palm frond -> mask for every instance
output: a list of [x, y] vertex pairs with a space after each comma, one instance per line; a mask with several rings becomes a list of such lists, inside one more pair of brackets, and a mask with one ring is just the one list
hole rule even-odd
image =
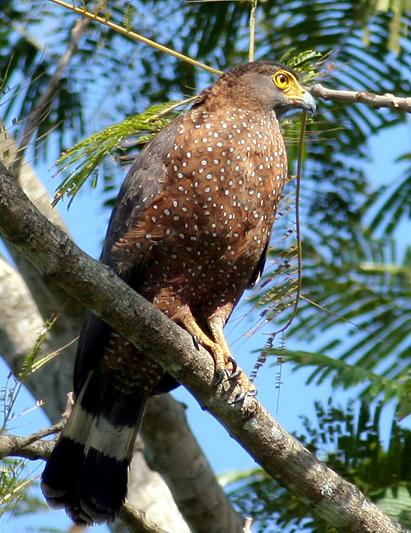
[[[405, 392], [400, 384], [404, 381], [411, 364], [411, 290], [410, 283], [411, 269], [407, 263], [408, 251], [401, 261], [392, 240], [376, 240], [357, 234], [357, 239], [331, 238], [326, 234], [323, 239], [317, 229], [313, 242], [305, 238], [303, 289], [299, 314], [290, 331], [290, 335], [307, 343], [316, 340], [315, 354], [304, 352], [294, 352], [289, 355], [300, 366], [316, 366], [308, 381], [318, 383], [331, 378], [334, 386], [340, 385], [346, 387], [364, 383], [364, 394], [375, 395], [384, 391], [391, 395], [402, 396]], [[272, 295], [269, 290], [262, 292], [261, 305], [266, 308], [277, 305], [277, 295]], [[398, 387], [390, 387], [389, 383], [397, 380]]]

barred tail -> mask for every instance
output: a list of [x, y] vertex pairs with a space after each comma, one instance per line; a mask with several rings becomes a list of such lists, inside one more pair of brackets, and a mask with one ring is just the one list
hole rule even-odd
[[141, 390], [127, 394], [121, 393], [108, 383], [101, 383], [101, 378], [93, 372], [84, 385], [73, 408], [72, 414], [49, 459], [42, 476], [42, 491], [50, 506], [56, 508], [64, 507], [75, 523], [89, 524], [113, 519], [125, 500], [127, 489], [128, 468], [132, 457], [133, 447], [147, 397]]

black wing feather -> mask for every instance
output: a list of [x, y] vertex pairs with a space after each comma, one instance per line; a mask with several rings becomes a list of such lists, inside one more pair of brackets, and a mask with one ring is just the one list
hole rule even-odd
[[[177, 119], [156, 136], [141, 152], [136, 158], [125, 179], [118, 194], [110, 220], [100, 260], [105, 264], [116, 270], [116, 261], [111, 252], [114, 243], [129, 231], [143, 214], [151, 199], [161, 193], [167, 185], [165, 164], [166, 156], [172, 149], [181, 119]], [[74, 391], [76, 396], [81, 389], [90, 371], [95, 368], [103, 354], [104, 348], [110, 336], [111, 329], [104, 321], [87, 311], [80, 337], [76, 357], [74, 376]], [[145, 267], [147, 256], [142, 255], [128, 271], [119, 273], [124, 280], [137, 291], [144, 279]]]
[[172, 149], [181, 119], [174, 121], [157, 135], [141, 152], [136, 158], [121, 187], [111, 215], [100, 260], [104, 263], [115, 268], [116, 264], [111, 255], [112, 246], [134, 226], [152, 200], [167, 187], [165, 157]]
[[269, 242], [270, 239], [268, 237], [266, 244], [258, 262], [254, 270], [247, 287], [249, 289], [253, 288], [259, 280], [260, 279], [264, 269], [267, 257], [268, 248]]

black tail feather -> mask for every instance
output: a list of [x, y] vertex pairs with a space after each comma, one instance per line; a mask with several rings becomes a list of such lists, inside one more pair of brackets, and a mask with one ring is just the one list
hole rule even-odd
[[78, 474], [81, 470], [85, 458], [83, 445], [63, 436], [59, 440], [47, 462], [46, 466], [42, 475], [42, 487], [44, 495], [50, 507], [57, 508], [61, 508], [65, 506], [71, 495], [76, 493], [78, 481]]
[[121, 507], [126, 497], [129, 459], [120, 460], [101, 454], [98, 450], [90, 449], [83, 467], [81, 476], [80, 507], [90, 518], [92, 522], [99, 522], [112, 519]]
[[134, 443], [146, 400], [147, 394], [139, 390], [127, 395], [112, 387], [105, 387], [99, 381], [98, 374], [87, 380], [75, 405], [69, 420], [48, 461], [42, 476], [42, 490], [51, 507], [64, 507], [75, 523], [83, 524], [98, 523], [113, 519], [126, 498], [128, 469], [131, 460]]

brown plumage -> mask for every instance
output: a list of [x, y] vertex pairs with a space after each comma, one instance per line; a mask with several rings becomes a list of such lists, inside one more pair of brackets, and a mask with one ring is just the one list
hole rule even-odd
[[[238, 383], [240, 398], [253, 390], [247, 378], [236, 366], [223, 335], [223, 328], [244, 290], [255, 283], [262, 271], [277, 203], [287, 176], [287, 157], [277, 118], [290, 108], [314, 109], [314, 101], [290, 70], [271, 62], [257, 62], [233, 69], [200, 94], [193, 107], [175, 120], [149, 143], [136, 159], [121, 189], [111, 218], [101, 260], [115, 270], [127, 283], [188, 332], [211, 353], [215, 362], [217, 382], [226, 376]], [[51, 506], [65, 506], [75, 522], [86, 523], [103, 521], [114, 517], [126, 495], [127, 471], [136, 434], [146, 400], [152, 394], [169, 390], [178, 384], [161, 367], [112, 330], [107, 324], [90, 314], [86, 320], [80, 337], [73, 388], [77, 399], [71, 418], [43, 473], [43, 491]]]

